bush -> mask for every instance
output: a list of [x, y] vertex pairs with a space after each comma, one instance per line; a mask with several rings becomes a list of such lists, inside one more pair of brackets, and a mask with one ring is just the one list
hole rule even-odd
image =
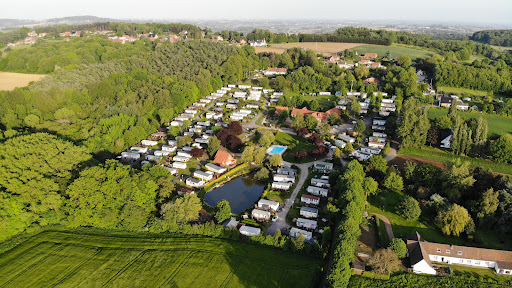
[[410, 220], [414, 221], [418, 219], [421, 213], [421, 209], [417, 200], [409, 196], [406, 196], [401, 202], [397, 208], [398, 211], [397, 211], [400, 216], [408, 220]]
[[402, 239], [398, 238], [393, 238], [389, 246], [393, 252], [395, 252], [398, 257], [400, 258], [404, 258], [407, 254], [407, 248], [405, 243]]

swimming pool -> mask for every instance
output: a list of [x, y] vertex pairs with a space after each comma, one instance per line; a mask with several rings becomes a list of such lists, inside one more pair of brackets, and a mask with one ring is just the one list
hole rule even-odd
[[268, 148], [267, 153], [267, 154], [272, 155], [278, 154], [281, 155], [284, 153], [287, 148], [286, 146], [274, 145]]

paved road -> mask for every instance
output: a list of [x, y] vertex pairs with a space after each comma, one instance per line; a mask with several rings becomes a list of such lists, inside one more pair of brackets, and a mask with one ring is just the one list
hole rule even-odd
[[386, 216], [379, 214], [375, 213], [371, 213], [374, 215], [379, 218], [384, 222], [387, 234], [390, 241], [394, 238], [394, 233], [392, 229], [392, 226], [390, 221]]
[[[309, 167], [311, 167], [314, 162], [308, 162], [310, 163], [297, 164], [293, 164], [300, 168], [300, 172], [296, 186], [292, 193], [290, 197], [285, 200], [285, 205], [280, 212], [277, 213], [279, 219], [274, 222], [271, 225], [267, 230], [267, 235], [274, 235], [277, 229], [290, 228], [290, 226], [286, 222], [286, 217], [289, 211], [293, 205], [298, 194], [303, 186], [305, 182], [308, 177]], [[332, 152], [329, 152], [327, 157], [317, 161], [324, 161], [324, 160], [332, 157]]]

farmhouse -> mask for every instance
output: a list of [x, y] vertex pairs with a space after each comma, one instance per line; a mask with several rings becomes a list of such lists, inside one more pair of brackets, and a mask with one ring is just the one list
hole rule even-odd
[[312, 232], [296, 228], [297, 227], [292, 227], [290, 230], [289, 234], [291, 237], [298, 238], [300, 234], [304, 235], [305, 240], [309, 241], [310, 240], [313, 238], [312, 233]]
[[252, 227], [245, 225], [239, 228], [240, 234], [247, 236], [256, 236], [260, 234], [261, 233], [261, 229], [259, 228]]
[[411, 267], [415, 273], [436, 274], [431, 261], [440, 262], [455, 265], [461, 265], [482, 268], [490, 268], [494, 270], [496, 274], [507, 275], [512, 275], [512, 251], [507, 251], [470, 247], [444, 244], [427, 242], [417, 232], [411, 235], [407, 241], [408, 255], [411, 263]]
[[265, 199], [260, 199], [257, 204], [257, 207], [260, 208], [265, 209], [263, 210], [277, 211], [279, 207], [279, 202], [269, 200]]
[[217, 152], [214, 161], [214, 163], [219, 165], [223, 167], [231, 168], [235, 166], [236, 166], [236, 161], [230, 153], [220, 150], [218, 151]]
[[361, 56], [361, 59], [374, 59], [378, 57], [378, 54], [376, 53], [365, 53], [364, 56]]
[[302, 216], [308, 218], [317, 218], [318, 216], [318, 209], [305, 206], [302, 206], [300, 210], [300, 216]]
[[306, 190], [307, 190], [307, 192], [317, 196], [327, 197], [328, 193], [329, 190], [327, 189], [322, 188], [314, 186], [308, 186]]
[[275, 174], [273, 177], [273, 181], [276, 182], [290, 182], [295, 183], [295, 177], [290, 175], [285, 175]]
[[258, 209], [253, 209], [251, 213], [251, 217], [256, 220], [261, 221], [266, 221], [270, 219], [271, 215], [271, 213], [270, 212]]
[[320, 201], [320, 198], [316, 196], [313, 196], [305, 194], [301, 196], [301, 202], [308, 204], [318, 205]]
[[317, 221], [303, 218], [297, 218], [296, 225], [300, 228], [304, 228], [308, 229], [313, 230], [317, 228]]

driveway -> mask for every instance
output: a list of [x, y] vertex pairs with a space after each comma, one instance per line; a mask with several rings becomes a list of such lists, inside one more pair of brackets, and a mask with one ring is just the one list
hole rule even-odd
[[390, 241], [395, 238], [394, 236], [394, 232], [393, 232], [391, 223], [389, 219], [385, 216], [380, 214], [374, 213], [371, 214], [374, 215], [379, 218], [384, 222], [387, 234]]

